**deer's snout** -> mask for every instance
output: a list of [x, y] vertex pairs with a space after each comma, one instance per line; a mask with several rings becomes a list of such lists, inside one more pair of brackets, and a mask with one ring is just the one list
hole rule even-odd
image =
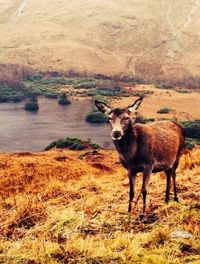
[[113, 139], [113, 140], [117, 140], [121, 139], [122, 135], [121, 131], [117, 130], [113, 131], [112, 131], [111, 135]]

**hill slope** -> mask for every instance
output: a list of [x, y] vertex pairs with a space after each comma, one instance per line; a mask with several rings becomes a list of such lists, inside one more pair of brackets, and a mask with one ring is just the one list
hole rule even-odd
[[13, 63], [27, 65], [46, 70], [66, 70], [71, 68], [81, 71], [102, 72], [108, 74], [123, 72], [149, 76], [154, 75], [167, 76], [172, 75], [179, 76], [199, 73], [200, 49], [200, 5], [199, 0], [155, 1], [126, 0], [125, 5], [123, 0], [97, 1], [89, 0], [59, 1], [19, 0], [0, 0], [0, 24], [1, 28], [0, 59], [0, 63]]
[[[165, 176], [161, 174], [152, 175], [148, 200], [148, 209], [147, 216], [143, 218], [139, 217], [141, 206], [141, 198], [133, 214], [129, 217], [127, 213], [128, 196], [127, 175], [119, 163], [116, 151], [102, 150], [94, 155], [88, 153], [83, 157], [83, 152], [76, 152], [64, 150], [54, 150], [42, 153], [0, 154], [0, 259], [0, 263], [147, 263], [199, 263], [200, 255], [200, 245], [199, 240], [200, 230], [199, 221], [200, 217], [199, 206], [200, 192], [199, 188], [200, 170], [200, 149], [196, 149], [189, 155], [182, 158], [177, 177], [180, 204], [172, 203], [164, 206]], [[178, 228], [191, 233], [192, 237], [188, 239], [180, 238], [174, 238], [170, 235]], [[141, 177], [138, 177], [137, 190], [137, 195], [141, 186]]]

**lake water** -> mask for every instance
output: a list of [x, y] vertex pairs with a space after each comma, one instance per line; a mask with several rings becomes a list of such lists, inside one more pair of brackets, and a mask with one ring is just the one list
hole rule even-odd
[[92, 124], [85, 122], [85, 117], [87, 112], [91, 111], [92, 107], [91, 102], [87, 100], [79, 101], [73, 101], [71, 105], [63, 106], [58, 105], [57, 100], [43, 98], [39, 98], [40, 109], [37, 113], [29, 112], [23, 109], [25, 103], [8, 103], [0, 104], [0, 151], [41, 151], [51, 142], [58, 139], [68, 137], [78, 137], [82, 139], [90, 138], [94, 142], [106, 148], [113, 148], [112, 141], [110, 135], [110, 128], [108, 124]]

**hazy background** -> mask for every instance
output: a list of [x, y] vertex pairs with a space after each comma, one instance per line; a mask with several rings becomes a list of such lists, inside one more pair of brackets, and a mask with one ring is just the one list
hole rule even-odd
[[199, 73], [200, 61], [200, 5], [199, 0], [164, 0], [160, 1], [154, 0], [70, 0], [0, 0], [0, 63], [13, 63], [27, 65], [45, 70], [61, 70], [74, 69], [79, 71], [100, 72], [107, 74], [123, 72], [146, 76], [150, 78], [159, 77], [181, 77], [194, 76]]

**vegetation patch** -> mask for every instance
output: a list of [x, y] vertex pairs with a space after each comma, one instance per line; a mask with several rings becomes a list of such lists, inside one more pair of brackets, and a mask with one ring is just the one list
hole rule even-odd
[[91, 82], [92, 83], [85, 83], [79, 84], [74, 86], [75, 89], [91, 89], [96, 87], [96, 84]]
[[174, 86], [170, 84], [166, 83], [163, 83], [155, 85], [156, 88], [161, 89], [168, 89], [169, 90], [174, 89]]
[[10, 87], [6, 84], [0, 84], [0, 100], [1, 104], [3, 102], [19, 102], [23, 100], [24, 98], [25, 97], [23, 92], [18, 89]]
[[58, 104], [61, 105], [67, 105], [71, 104], [71, 102], [67, 97], [66, 93], [62, 93], [59, 97]]
[[109, 103], [107, 99], [106, 100], [104, 96], [97, 94], [99, 95], [94, 96], [93, 99], [93, 110], [87, 114], [85, 119], [87, 122], [94, 123], [104, 123], [108, 122], [108, 117], [106, 116], [98, 110], [94, 103], [95, 99], [96, 100], [103, 102], [109, 106]]
[[26, 101], [24, 108], [26, 111], [33, 111], [31, 112], [37, 111], [39, 110], [39, 106], [38, 101], [36, 97], [32, 96], [33, 97], [28, 98]]
[[181, 124], [184, 128], [186, 135], [186, 137], [196, 139], [200, 139], [200, 120], [194, 120], [192, 121], [182, 121]]
[[60, 139], [49, 144], [45, 149], [45, 150], [49, 150], [53, 148], [66, 148], [72, 150], [76, 150], [93, 149], [97, 149], [101, 147], [99, 145], [92, 142], [91, 141], [90, 139], [86, 140], [82, 140], [78, 138], [71, 138], [69, 137], [65, 139]]
[[46, 91], [44, 94], [46, 98], [53, 99], [57, 99], [58, 97], [58, 92], [54, 91]]
[[194, 149], [196, 145], [200, 145], [200, 141], [196, 140], [192, 138], [186, 138], [185, 141], [186, 148], [190, 150]]
[[156, 112], [158, 113], [161, 114], [167, 114], [171, 112], [172, 110], [172, 109], [165, 107], [160, 109]]
[[155, 118], [147, 118], [140, 115], [138, 115], [135, 120], [136, 123], [140, 123], [145, 124], [150, 122], [154, 122], [155, 120]]
[[192, 91], [191, 90], [181, 89], [176, 89], [176, 92], [186, 94], [192, 93]]
[[92, 111], [94, 112], [89, 112], [86, 116], [85, 120], [88, 122], [93, 123], [106, 123], [108, 120], [108, 118], [102, 113], [98, 111]]

